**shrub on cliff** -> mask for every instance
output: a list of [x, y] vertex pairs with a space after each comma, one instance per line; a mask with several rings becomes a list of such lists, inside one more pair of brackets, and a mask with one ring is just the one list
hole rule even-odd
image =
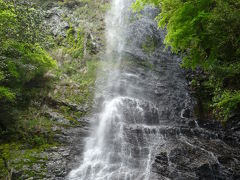
[[[31, 82], [41, 78], [47, 71], [55, 66], [55, 62], [47, 53], [43, 46], [45, 38], [45, 28], [43, 24], [43, 15], [40, 10], [36, 10], [30, 1], [20, 1], [0, 0], [0, 76], [0, 102], [1, 106], [0, 111], [0, 128], [6, 129], [8, 125], [11, 118], [10, 115], [15, 109], [14, 108], [18, 106], [24, 101], [29, 89]], [[27, 84], [28, 88], [25, 88]]]
[[77, 0], [65, 0], [63, 1], [63, 5], [64, 5], [70, 8], [73, 8], [81, 3], [81, 1]]

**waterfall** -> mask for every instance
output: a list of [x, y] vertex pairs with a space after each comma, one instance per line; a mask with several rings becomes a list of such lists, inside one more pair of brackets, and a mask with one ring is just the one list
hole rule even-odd
[[[193, 180], [202, 179], [230, 179], [228, 178], [220, 178], [223, 172], [223, 177], [229, 177], [233, 170], [229, 170], [229, 163], [223, 168], [219, 152], [228, 156], [228, 145], [219, 139], [218, 133], [203, 129], [192, 116], [194, 102], [187, 90], [187, 82], [179, 65], [180, 58], [164, 46], [163, 42], [166, 32], [158, 28], [155, 18], [160, 11], [150, 6], [144, 8], [139, 16], [130, 12], [132, 0], [112, 0], [110, 9], [106, 15], [105, 21], [106, 25], [106, 50], [104, 58], [104, 63], [99, 69], [98, 78], [96, 82], [95, 103], [90, 120], [91, 125], [89, 134], [85, 140], [85, 149], [79, 153], [81, 157], [76, 168], [70, 172], [67, 178], [71, 180], [148, 180], [189, 179]], [[238, 162], [233, 158], [233, 164]], [[237, 155], [239, 150], [235, 149]]]
[[86, 140], [85, 150], [83, 154], [83, 160], [78, 168], [71, 171], [68, 177], [69, 180], [145, 180], [150, 179], [150, 171], [152, 159], [152, 153], [156, 147], [156, 142], [160, 142], [162, 137], [159, 133], [157, 128], [158, 122], [157, 116], [153, 118], [149, 124], [146, 113], [151, 113], [157, 115], [157, 108], [152, 104], [144, 100], [141, 96], [143, 96], [142, 88], [138, 85], [134, 85], [131, 81], [137, 82], [141, 79], [137, 73], [123, 71], [120, 67], [124, 57], [123, 53], [126, 43], [126, 34], [128, 30], [128, 23], [130, 12], [131, 0], [112, 0], [110, 10], [106, 16], [106, 51], [105, 68], [111, 64], [107, 74], [107, 81], [101, 84], [102, 90], [99, 86], [96, 94], [96, 98], [100, 96], [104, 97], [100, 112], [93, 121], [93, 130], [91, 134]]

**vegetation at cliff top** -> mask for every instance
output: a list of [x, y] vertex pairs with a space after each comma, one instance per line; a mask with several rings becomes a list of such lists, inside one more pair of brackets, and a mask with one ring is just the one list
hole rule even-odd
[[204, 106], [205, 112], [198, 112], [201, 113], [207, 113], [211, 111], [218, 118], [225, 121], [230, 118], [233, 113], [239, 112], [240, 108], [240, 37], [240, 1], [236, 0], [231, 0], [227, 1], [221, 0], [150, 0], [138, 0], [133, 4], [133, 8], [138, 11], [142, 9], [145, 5], [150, 4], [162, 9], [160, 13], [156, 18], [160, 28], [167, 28], [167, 35], [165, 39], [165, 44], [171, 47], [173, 51], [182, 55], [183, 59], [182, 65], [184, 68], [191, 69], [196, 73], [202, 70], [202, 74], [197, 74], [193, 81], [194, 88], [199, 99], [204, 99], [199, 101], [199, 106]]

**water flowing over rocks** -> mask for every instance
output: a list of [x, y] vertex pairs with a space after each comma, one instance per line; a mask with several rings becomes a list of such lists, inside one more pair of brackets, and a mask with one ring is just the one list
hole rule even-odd
[[[103, 180], [107, 179], [116, 180], [139, 180], [143, 179], [154, 180], [174, 179], [179, 180], [196, 179], [209, 180], [240, 179], [240, 167], [239, 146], [234, 147], [223, 139], [227, 136], [219, 124], [216, 129], [206, 128], [210, 125], [203, 126], [193, 116], [193, 109], [195, 101], [190, 94], [183, 70], [179, 67], [180, 58], [164, 47], [163, 42], [165, 31], [159, 30], [154, 19], [159, 10], [148, 7], [143, 10], [141, 16], [134, 15], [127, 11], [132, 1], [126, 0], [112, 0], [112, 8], [106, 18], [107, 30], [107, 40], [106, 65], [99, 74], [99, 78], [97, 82], [96, 103], [91, 119], [90, 134], [85, 140], [84, 148], [80, 148], [78, 159], [74, 161], [76, 166], [78, 160], [78, 164], [66, 178], [70, 180]], [[149, 45], [150, 40], [155, 44]]]

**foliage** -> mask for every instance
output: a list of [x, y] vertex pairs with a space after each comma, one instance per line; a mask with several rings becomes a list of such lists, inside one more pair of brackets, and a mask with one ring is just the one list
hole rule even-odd
[[46, 29], [43, 23], [43, 15], [41, 11], [36, 9], [30, 1], [20, 1], [0, 0], [0, 76], [0, 100], [1, 106], [0, 112], [1, 116], [0, 121], [0, 128], [7, 128], [8, 123], [11, 123], [9, 115], [19, 106], [22, 106], [22, 102], [26, 100], [27, 90], [36, 84], [39, 79], [42, 78], [47, 71], [55, 66], [55, 61], [49, 56], [44, 47], [45, 43], [44, 43], [46, 35]]
[[83, 29], [82, 28], [78, 28], [76, 31], [73, 27], [70, 27], [67, 32], [67, 42], [68, 46], [66, 50], [67, 53], [71, 54], [73, 58], [83, 58], [84, 54], [84, 49], [85, 33]]
[[[45, 154], [42, 154], [43, 151], [51, 148], [52, 147], [56, 147], [56, 145], [54, 144], [44, 144], [37, 148], [28, 148], [24, 146], [21, 142], [16, 142], [18, 143], [9, 143], [1, 144], [0, 147], [0, 179], [6, 179], [7, 176], [11, 170], [12, 169], [17, 170], [23, 173], [29, 177], [35, 177], [38, 179], [42, 179], [44, 178], [47, 171], [46, 165], [45, 165], [48, 158]], [[35, 169], [35, 171], [30, 170], [37, 164], [39, 165], [39, 169]], [[17, 178], [18, 179], [20, 177], [12, 177], [13, 179]]]
[[10, 91], [9, 88], [3, 87], [0, 86], [0, 101], [5, 102], [3, 101], [7, 102], [5, 101], [10, 101], [11, 102], [15, 100], [15, 94]]
[[94, 94], [94, 90], [93, 88], [95, 84], [97, 69], [101, 62], [97, 59], [92, 58], [94, 59], [88, 60], [86, 62], [86, 66], [82, 66], [82, 63], [77, 59], [75, 59], [70, 62], [63, 62], [63, 63], [56, 73], [56, 74], [60, 76], [64, 74], [68, 75], [67, 79], [63, 79], [63, 82], [61, 82], [61, 86], [60, 88], [55, 90], [54, 97], [54, 99], [58, 99], [71, 103], [78, 104], [83, 106], [87, 104], [90, 105], [93, 99]]
[[[97, 66], [101, 63], [98, 59], [93, 57], [91, 53], [92, 40], [90, 36], [85, 36], [90, 34], [97, 38], [102, 33], [104, 24], [100, 19], [103, 19], [103, 12], [108, 8], [108, 4], [99, 0], [95, 1], [87, 0], [75, 0], [82, 3], [73, 10], [74, 15], [67, 15], [63, 17], [71, 26], [66, 32], [66, 37], [60, 37], [59, 43], [54, 39], [54, 49], [50, 49], [51, 56], [58, 61], [59, 68], [52, 68], [56, 65], [51, 57], [47, 53], [49, 41], [46, 31], [48, 30], [43, 23], [43, 16], [44, 11], [30, 2], [36, 2], [44, 8], [53, 7], [54, 4], [63, 5], [72, 8], [71, 5], [72, 0], [35, 0], [31, 1], [25, 0], [0, 0], [0, 13], [2, 9], [9, 12], [0, 15], [0, 23], [4, 23], [4, 26], [0, 25], [0, 48], [1, 52], [0, 57], [0, 143], [0, 179], [6, 177], [10, 168], [16, 172], [20, 171], [21, 177], [11, 177], [25, 179], [34, 177], [37, 179], [44, 179], [47, 171], [46, 163], [47, 159], [45, 150], [60, 144], [56, 144], [55, 134], [61, 133], [62, 129], [82, 125], [77, 119], [87, 113], [93, 100]], [[69, 124], [58, 121], [48, 114], [49, 110], [59, 114], [69, 121]], [[72, 104], [80, 105], [85, 108], [80, 111], [72, 108]], [[75, 22], [75, 18], [88, 20], [87, 24], [85, 20], [79, 24]], [[84, 48], [88, 51], [88, 56], [84, 57]], [[51, 102], [63, 102], [56, 105]], [[8, 168], [4, 165], [5, 161], [8, 163]], [[23, 24], [27, 24], [25, 25], [30, 28], [23, 28]], [[44, 82], [50, 78], [55, 78], [50, 81]], [[32, 9], [31, 16], [29, 9]], [[85, 31], [89, 32], [87, 35]]]
[[230, 114], [231, 116], [232, 111], [237, 111], [240, 107], [240, 91], [232, 91], [234, 92], [228, 91], [224, 91], [223, 93], [216, 96], [215, 95], [213, 107], [215, 107], [215, 109], [214, 113], [220, 118], [226, 121], [229, 116], [230, 118]]
[[81, 2], [82, 1], [76, 0], [64, 0], [63, 3], [63, 5], [68, 6], [66, 7], [73, 8], [75, 6], [79, 5]]
[[239, 30], [240, 24], [240, 1], [232, 0], [227, 1], [221, 0], [141, 0], [137, 0], [132, 7], [136, 10], [140, 10], [147, 4], [151, 4], [161, 8], [161, 12], [156, 18], [160, 27], [167, 28], [167, 35], [165, 39], [165, 44], [172, 47], [172, 50], [177, 53], [182, 53], [184, 57], [182, 65], [185, 68], [190, 68], [194, 70], [198, 68], [203, 69], [205, 73], [209, 75], [208, 79], [214, 88], [213, 92], [217, 91], [224, 95], [220, 99], [215, 97], [213, 98], [215, 103], [214, 107], [217, 112], [220, 107], [224, 106], [228, 109], [223, 118], [228, 118], [229, 112], [237, 109], [237, 103], [233, 103], [239, 98], [235, 90], [240, 90], [240, 82], [239, 78], [240, 72], [240, 64], [239, 60], [240, 54], [240, 34]]

